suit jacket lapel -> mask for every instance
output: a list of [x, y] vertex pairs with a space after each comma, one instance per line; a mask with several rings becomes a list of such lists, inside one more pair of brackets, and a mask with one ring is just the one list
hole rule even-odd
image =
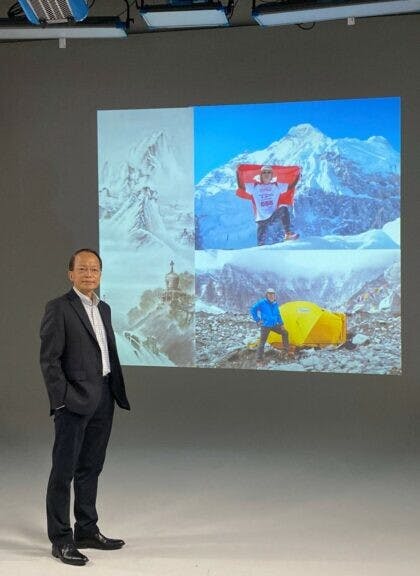
[[84, 307], [80, 299], [73, 289], [68, 294], [71, 304], [80, 318], [83, 324], [99, 347], [95, 333], [92, 327], [91, 323]]

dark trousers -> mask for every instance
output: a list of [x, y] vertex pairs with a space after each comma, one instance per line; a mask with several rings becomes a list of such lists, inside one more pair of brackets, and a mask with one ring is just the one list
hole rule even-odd
[[108, 383], [108, 378], [104, 378], [102, 399], [93, 415], [81, 415], [68, 411], [65, 407], [57, 410], [54, 417], [55, 429], [55, 440], [52, 457], [52, 466], [47, 489], [47, 514], [48, 536], [53, 544], [73, 543], [73, 533], [70, 523], [70, 497], [71, 483], [74, 478], [74, 513], [76, 521], [74, 533], [75, 538], [92, 535], [98, 532], [96, 502], [98, 478], [103, 466], [108, 442], [112, 426], [114, 407], [114, 399]]
[[284, 347], [288, 350], [289, 344], [288, 333], [283, 324], [277, 324], [276, 326], [270, 327], [261, 326], [260, 339], [260, 343], [258, 348], [257, 355], [258, 360], [262, 360], [266, 341], [270, 332], [271, 331], [275, 332], [281, 335]]
[[259, 246], [277, 243], [283, 240], [282, 227], [286, 233], [290, 231], [290, 217], [288, 208], [285, 206], [279, 206], [268, 219], [257, 222], [257, 242]]

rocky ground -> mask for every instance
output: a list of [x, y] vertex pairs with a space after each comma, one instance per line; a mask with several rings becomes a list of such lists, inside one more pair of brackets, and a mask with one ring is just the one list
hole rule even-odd
[[[260, 368], [270, 370], [346, 373], [401, 374], [401, 317], [384, 311], [376, 313], [358, 312], [348, 316], [348, 341], [340, 347], [332, 346], [320, 349], [304, 348], [297, 350], [294, 358], [287, 357], [284, 351], [275, 349], [266, 344], [264, 363]], [[256, 369], [256, 347], [252, 345], [259, 337], [259, 330], [249, 316], [242, 314], [210, 314], [203, 312], [198, 312], [195, 319], [196, 329], [196, 364], [201, 367], [211, 367]]]

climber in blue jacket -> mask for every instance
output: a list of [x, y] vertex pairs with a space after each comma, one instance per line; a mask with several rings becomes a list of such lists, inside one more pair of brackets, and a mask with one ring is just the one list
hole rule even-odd
[[257, 353], [257, 364], [261, 364], [263, 360], [264, 348], [270, 331], [276, 332], [282, 336], [283, 345], [290, 357], [294, 354], [289, 344], [288, 332], [285, 328], [276, 299], [275, 289], [269, 288], [266, 291], [266, 296], [255, 303], [250, 310], [253, 320], [257, 323], [260, 328], [260, 341]]

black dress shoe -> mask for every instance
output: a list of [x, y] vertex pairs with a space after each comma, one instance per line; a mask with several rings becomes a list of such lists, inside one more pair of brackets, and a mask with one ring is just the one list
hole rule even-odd
[[95, 534], [88, 537], [85, 537], [75, 540], [75, 545], [79, 548], [93, 548], [105, 550], [112, 550], [119, 549], [126, 543], [120, 539], [115, 539], [107, 538], [99, 532]]
[[74, 565], [82, 566], [86, 564], [89, 559], [78, 551], [75, 545], [71, 543], [63, 544], [64, 545], [53, 544], [52, 549], [52, 555], [57, 558], [58, 558], [64, 563]]

